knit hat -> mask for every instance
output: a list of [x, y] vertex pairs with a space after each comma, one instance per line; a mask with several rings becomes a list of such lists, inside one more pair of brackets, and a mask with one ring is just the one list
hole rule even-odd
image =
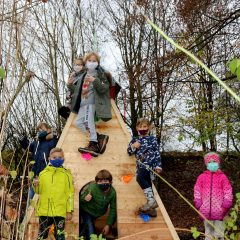
[[219, 155], [215, 152], [211, 152], [207, 153], [204, 157], [204, 161], [206, 166], [211, 160], [213, 160], [219, 164], [220, 164], [220, 159]]

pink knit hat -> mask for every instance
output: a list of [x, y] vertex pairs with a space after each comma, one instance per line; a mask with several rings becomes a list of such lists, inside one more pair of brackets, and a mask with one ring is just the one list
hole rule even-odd
[[214, 152], [211, 152], [207, 153], [204, 157], [204, 161], [206, 166], [211, 160], [212, 160], [220, 164], [220, 158], [218, 154]]

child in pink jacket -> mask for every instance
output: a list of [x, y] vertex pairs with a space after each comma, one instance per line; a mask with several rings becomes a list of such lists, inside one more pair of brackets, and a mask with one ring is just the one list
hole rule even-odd
[[[208, 169], [198, 176], [196, 183], [194, 187], [194, 202], [195, 206], [205, 217], [204, 221], [206, 240], [211, 240], [214, 236], [216, 239], [223, 240], [224, 238], [224, 225], [223, 218], [225, 217], [232, 205], [232, 200], [233, 198], [231, 185], [226, 175], [219, 169], [220, 165], [220, 158], [218, 154], [214, 152], [210, 152], [204, 156], [204, 162]], [[207, 219], [211, 224], [211, 225], [205, 220]]]

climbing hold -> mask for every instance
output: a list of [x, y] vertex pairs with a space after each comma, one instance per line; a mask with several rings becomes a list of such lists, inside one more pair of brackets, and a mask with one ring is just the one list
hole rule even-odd
[[150, 216], [146, 214], [142, 213], [141, 212], [140, 216], [143, 220], [145, 222], [149, 222], [150, 218]]
[[92, 155], [89, 153], [82, 153], [82, 158], [86, 160], [87, 161], [91, 160], [92, 159]]
[[132, 180], [133, 176], [133, 174], [126, 174], [128, 175], [123, 175], [121, 178], [121, 179], [124, 183], [128, 183]]
[[54, 224], [52, 224], [49, 229], [49, 234], [54, 234]]

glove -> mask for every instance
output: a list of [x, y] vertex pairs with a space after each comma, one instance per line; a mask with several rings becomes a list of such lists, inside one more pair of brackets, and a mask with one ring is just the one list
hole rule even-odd
[[26, 150], [27, 149], [29, 145], [29, 141], [27, 137], [26, 136], [22, 136], [21, 138], [20, 136], [19, 142], [22, 148]]

